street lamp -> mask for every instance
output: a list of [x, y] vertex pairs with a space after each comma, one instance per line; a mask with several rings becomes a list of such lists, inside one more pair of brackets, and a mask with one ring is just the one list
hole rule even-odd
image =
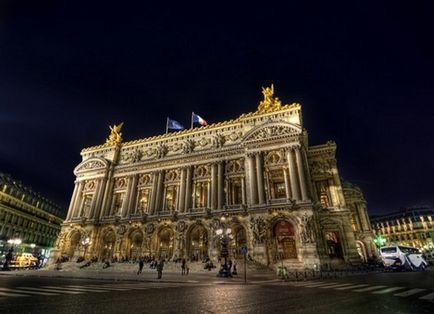
[[14, 239], [10, 239], [9, 238], [8, 243], [12, 245], [12, 246], [19, 245], [23, 242], [22, 241], [20, 238], [12, 238]]
[[[220, 256], [224, 258], [224, 263], [221, 267], [218, 274], [216, 275], [219, 277], [232, 277], [232, 275], [228, 266], [227, 259], [229, 252], [228, 247], [229, 241], [232, 237], [231, 231], [232, 232], [231, 228], [227, 228], [223, 223], [220, 228], [216, 230], [216, 235], [220, 237], [221, 250], [220, 255]], [[226, 221], [225, 220], [224, 217], [221, 218], [222, 222]]]
[[92, 242], [89, 237], [87, 237], [82, 241], [82, 245], [83, 245], [85, 249], [83, 258], [86, 259], [86, 254], [88, 246], [92, 243]]

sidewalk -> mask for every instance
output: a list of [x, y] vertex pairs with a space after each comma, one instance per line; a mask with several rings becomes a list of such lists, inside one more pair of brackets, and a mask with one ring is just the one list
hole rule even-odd
[[[157, 279], [157, 271], [154, 269], [150, 269], [146, 264], [142, 274], [137, 275], [138, 264], [116, 264], [106, 269], [102, 269], [102, 264], [92, 265], [93, 267], [79, 269], [80, 264], [72, 263], [59, 270], [50, 269], [28, 270], [0, 271], [0, 275], [10, 276], [35, 277], [49, 277], [62, 278], [85, 279], [99, 280], [122, 281], [156, 282], [169, 283], [183, 283], [188, 284], [209, 283], [216, 282], [221, 283], [244, 284], [244, 273], [239, 270], [237, 275], [232, 278], [225, 278], [217, 277], [218, 269], [214, 268], [212, 271], [203, 270], [191, 269], [189, 275], [181, 275], [181, 271], [174, 269], [173, 265], [168, 265], [167, 269], [163, 270], [163, 274], [162, 279]], [[263, 281], [265, 282], [278, 279], [273, 273], [255, 272], [251, 272], [247, 271], [247, 283], [254, 281], [257, 283]], [[71, 268], [71, 265], [76, 267]]]

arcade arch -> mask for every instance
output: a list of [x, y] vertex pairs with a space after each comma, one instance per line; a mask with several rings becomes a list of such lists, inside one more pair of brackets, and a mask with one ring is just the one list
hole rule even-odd
[[198, 261], [203, 260], [208, 257], [208, 233], [204, 226], [200, 224], [194, 224], [188, 233], [187, 240], [187, 255], [190, 260], [194, 261]]

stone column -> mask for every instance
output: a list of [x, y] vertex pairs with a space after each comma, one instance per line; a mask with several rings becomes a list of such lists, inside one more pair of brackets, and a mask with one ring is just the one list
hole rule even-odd
[[300, 151], [301, 147], [300, 146], [296, 146], [295, 151], [297, 167], [299, 180], [300, 180], [301, 196], [302, 200], [306, 200], [308, 199], [306, 182], [305, 177], [302, 160]]
[[196, 188], [197, 183], [195, 182], [193, 182], [193, 186], [192, 199], [192, 208], [196, 208], [196, 190], [197, 186]]
[[211, 207], [211, 182], [209, 179], [207, 182], [206, 188], [207, 186], [207, 202], [206, 207], [209, 208]]
[[102, 179], [97, 179], [96, 182], [95, 191], [92, 196], [92, 198], [90, 210], [88, 218], [90, 219], [94, 219], [96, 208], [97, 210], [97, 206], [101, 188], [102, 183]]
[[211, 194], [211, 207], [212, 209], [216, 209], [217, 208], [217, 204], [218, 188], [219, 188], [218, 183], [218, 176], [217, 163], [212, 163], [211, 166], [211, 185], [212, 189]]
[[217, 207], [218, 209], [222, 209], [224, 205], [225, 201], [224, 181], [224, 162], [222, 161], [221, 160], [218, 164], [218, 192]]
[[162, 197], [163, 197], [162, 200], [162, 207], [161, 205], [160, 211], [166, 211], [167, 207], [166, 203], [166, 199], [167, 187], [169, 187], [165, 184], [164, 183]]
[[246, 200], [245, 185], [245, 178], [243, 177], [241, 177], [241, 188], [242, 200], [242, 204], [244, 205], [246, 204]]
[[255, 162], [254, 155], [250, 153], [247, 155], [248, 163], [248, 170], [247, 168], [248, 174], [248, 179], [249, 179], [248, 183], [250, 188], [249, 190], [250, 194], [250, 203], [253, 205], [258, 203], [257, 183], [255, 167]]
[[133, 214], [136, 212], [137, 202], [137, 190], [138, 176], [136, 173], [132, 178], [132, 184], [129, 196], [129, 202], [127, 212], [127, 214]]
[[113, 192], [114, 180], [112, 176], [112, 169], [110, 169], [107, 175], [107, 178], [105, 182], [104, 193], [104, 194], [101, 207], [100, 215], [100, 219], [106, 215], [107, 217], [110, 213], [112, 200], [113, 196]]
[[72, 195], [69, 208], [68, 211], [67, 218], [66, 216], [66, 221], [70, 220], [72, 217], [73, 212], [74, 208], [74, 203], [77, 196], [79, 185], [80, 184], [76, 181], [74, 185], [74, 189]]
[[292, 153], [292, 149], [290, 148], [286, 150], [286, 152], [289, 170], [290, 180], [291, 189], [291, 193], [293, 200], [300, 200], [300, 194], [297, 177], [296, 170], [295, 161]]
[[100, 188], [98, 192], [98, 194], [97, 201], [95, 206], [94, 219], [98, 219], [103, 211], [103, 205], [105, 189], [107, 185], [107, 178], [105, 177], [101, 179], [100, 184]]
[[284, 180], [285, 185], [285, 189], [286, 197], [288, 200], [291, 199], [290, 190], [290, 186], [288, 177], [287, 168], [283, 168]]
[[275, 191], [273, 186], [270, 186], [270, 176], [268, 171], [265, 171], [265, 173], [264, 177], [266, 189], [265, 190], [265, 198], [266, 202], [269, 202], [272, 198], [273, 194], [276, 195]]
[[256, 170], [257, 176], [258, 196], [258, 200], [259, 204], [264, 204], [265, 202], [264, 178], [263, 165], [263, 157], [262, 152], [260, 152], [255, 155], [256, 159]]
[[152, 187], [150, 199], [150, 203], [148, 206], [148, 211], [152, 216], [155, 212], [157, 195], [159, 173], [155, 171], [155, 172], [152, 173], [152, 179], [153, 177], [152, 183]]
[[179, 212], [183, 212], [184, 210], [185, 200], [186, 180], [186, 174], [187, 170], [184, 166], [180, 171], [181, 172], [180, 181], [179, 191], [177, 203], [177, 208]]
[[187, 169], [186, 178], [186, 188], [185, 199], [184, 212], [189, 210], [191, 206], [192, 190], [192, 167], [188, 167]]
[[84, 181], [80, 181], [79, 186], [75, 200], [73, 206], [73, 213], [71, 218], [77, 218], [80, 213], [82, 200], [82, 194], [85, 182]]
[[128, 212], [129, 199], [132, 183], [132, 176], [129, 176], [128, 178], [127, 187], [125, 191], [124, 198], [122, 203], [121, 212], [121, 217], [126, 217]]
[[366, 231], [368, 231], [370, 228], [368, 219], [366, 215], [366, 210], [365, 212], [364, 207], [358, 204], [355, 204], [356, 207], [358, 212], [358, 216], [360, 217], [361, 229], [361, 230]]

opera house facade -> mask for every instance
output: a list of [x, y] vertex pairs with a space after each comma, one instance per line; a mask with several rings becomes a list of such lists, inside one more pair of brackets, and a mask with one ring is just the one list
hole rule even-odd
[[369, 244], [357, 243], [351, 211], [346, 204], [335, 156], [337, 145], [333, 142], [309, 147], [307, 131], [303, 127], [301, 104], [282, 105], [271, 87], [263, 88], [263, 98], [256, 112], [244, 114], [236, 119], [147, 138], [124, 142], [121, 135], [122, 124], [111, 127], [111, 134], [104, 144], [83, 149], [81, 153], [82, 161], [74, 170], [76, 181], [68, 213], [58, 239], [54, 258], [64, 255], [71, 257], [83, 256], [107, 259], [127, 257], [152, 256], [170, 259], [181, 257], [198, 260], [208, 257], [216, 261], [221, 252], [221, 229], [228, 238], [228, 251], [231, 258], [241, 257], [241, 248], [246, 247], [251, 258], [259, 263], [271, 266], [282, 263], [291, 269], [313, 268], [334, 263], [360, 263], [360, 249], [368, 256], [372, 255]]

